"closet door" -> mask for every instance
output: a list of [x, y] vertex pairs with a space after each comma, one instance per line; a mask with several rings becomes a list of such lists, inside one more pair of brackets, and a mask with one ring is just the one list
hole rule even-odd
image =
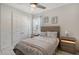
[[1, 48], [2, 50], [8, 48], [12, 47], [11, 46], [11, 9], [5, 5], [1, 5]]
[[31, 35], [31, 31], [33, 31], [29, 28], [31, 28], [31, 18], [30, 20], [31, 17], [22, 12], [18, 10], [14, 9], [13, 14], [13, 46], [15, 46], [19, 41], [23, 40]]
[[[18, 43], [20, 41], [22, 28], [21, 23], [22, 25], [21, 18], [22, 17], [20, 13], [21, 12], [19, 12], [14, 9], [13, 14], [13, 46], [15, 46], [17, 42]], [[22, 32], [22, 34], [23, 34], [23, 33]]]

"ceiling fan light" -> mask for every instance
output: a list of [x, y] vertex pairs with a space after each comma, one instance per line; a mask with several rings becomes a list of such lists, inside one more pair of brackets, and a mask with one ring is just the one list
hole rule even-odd
[[35, 4], [31, 4], [31, 7], [35, 8], [37, 6]]

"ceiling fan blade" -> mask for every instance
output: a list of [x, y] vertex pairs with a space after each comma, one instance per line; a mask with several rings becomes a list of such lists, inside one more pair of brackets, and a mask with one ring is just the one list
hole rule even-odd
[[36, 7], [44, 9], [45, 9], [47, 8], [39, 4], [37, 4]]
[[32, 5], [34, 5], [38, 8], [45, 9], [47, 8], [43, 6], [38, 3], [30, 3]]

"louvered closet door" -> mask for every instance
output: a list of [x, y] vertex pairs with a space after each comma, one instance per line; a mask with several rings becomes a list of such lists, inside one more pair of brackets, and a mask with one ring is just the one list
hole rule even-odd
[[5, 5], [1, 5], [1, 48], [2, 50], [8, 48], [12, 47], [11, 46], [11, 9]]

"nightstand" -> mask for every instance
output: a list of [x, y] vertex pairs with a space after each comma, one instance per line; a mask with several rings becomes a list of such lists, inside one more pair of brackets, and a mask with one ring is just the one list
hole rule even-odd
[[76, 53], [75, 50], [76, 52], [75, 46], [76, 48], [76, 39], [72, 37], [62, 37], [64, 36], [60, 37], [60, 49], [65, 51], [71, 53], [75, 54]]

